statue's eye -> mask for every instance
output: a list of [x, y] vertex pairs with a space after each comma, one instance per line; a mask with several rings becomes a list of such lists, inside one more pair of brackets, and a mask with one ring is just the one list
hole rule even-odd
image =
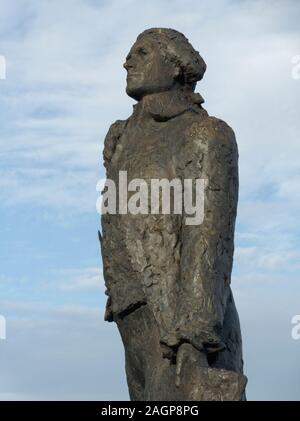
[[140, 54], [143, 55], [147, 55], [148, 54], [147, 50], [143, 49], [145, 48], [140, 48], [139, 51]]

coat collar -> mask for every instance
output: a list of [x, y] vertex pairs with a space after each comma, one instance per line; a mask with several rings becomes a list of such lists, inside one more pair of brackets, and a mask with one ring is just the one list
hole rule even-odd
[[152, 118], [158, 121], [166, 121], [177, 116], [182, 114], [186, 111], [192, 111], [199, 112], [201, 108], [201, 104], [205, 101], [199, 93], [189, 93], [176, 90], [178, 91], [171, 91], [158, 93], [145, 96], [141, 101], [134, 105], [134, 114], [150, 114]]

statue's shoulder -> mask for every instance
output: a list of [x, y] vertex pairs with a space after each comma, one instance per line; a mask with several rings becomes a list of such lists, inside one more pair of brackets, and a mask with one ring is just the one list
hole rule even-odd
[[187, 178], [192, 177], [196, 177], [199, 173], [206, 174], [210, 173], [210, 178], [214, 174], [222, 174], [230, 168], [237, 168], [238, 158], [238, 151], [234, 133], [230, 126], [226, 123], [218, 118], [208, 116], [201, 119], [195, 119], [188, 128], [188, 132], [186, 138], [184, 158], [185, 164], [185, 173]]
[[218, 147], [234, 149], [237, 149], [235, 135], [233, 130], [227, 123], [220, 119], [215, 117], [209, 116], [205, 117], [200, 119], [196, 119], [188, 129], [188, 136], [192, 141], [195, 146], [207, 147], [208, 149]]
[[105, 138], [104, 143], [104, 148], [103, 152], [104, 164], [106, 168], [109, 163], [113, 155], [118, 141], [123, 133], [124, 130], [127, 123], [127, 120], [116, 120], [110, 127]]
[[106, 137], [110, 137], [119, 136], [123, 131], [127, 123], [127, 120], [117, 120], [113, 123], [112, 123], [110, 127], [106, 136]]

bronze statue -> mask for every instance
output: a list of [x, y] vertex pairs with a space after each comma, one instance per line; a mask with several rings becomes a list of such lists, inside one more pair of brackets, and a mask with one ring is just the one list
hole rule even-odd
[[108, 178], [118, 183], [120, 171], [127, 171], [128, 181], [138, 178], [148, 181], [152, 179], [205, 179], [204, 202], [204, 221], [198, 225], [187, 225], [187, 214], [138, 214], [122, 213], [102, 215], [102, 233], [101, 242], [105, 280], [108, 298], [105, 319], [116, 322], [124, 344], [126, 360], [126, 372], [131, 400], [245, 400], [246, 378], [243, 374], [242, 345], [239, 321], [230, 286], [234, 244], [234, 232], [238, 195], [238, 153], [234, 133], [226, 123], [214, 117], [210, 117], [202, 105], [204, 101], [200, 94], [194, 92], [197, 81], [201, 80], [206, 69], [206, 63], [183, 35], [173, 29], [155, 28], [141, 32], [127, 57], [124, 66], [127, 71], [127, 94], [137, 101], [131, 116], [125, 121], [118, 120], [111, 126], [105, 139], [104, 160]]

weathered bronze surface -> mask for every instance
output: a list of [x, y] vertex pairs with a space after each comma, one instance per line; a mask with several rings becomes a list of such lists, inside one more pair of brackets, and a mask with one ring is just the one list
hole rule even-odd
[[205, 214], [201, 225], [186, 225], [186, 214], [153, 215], [111, 214], [102, 215], [102, 233], [101, 242], [105, 280], [108, 298], [105, 319], [116, 322], [125, 348], [127, 380], [131, 400], [244, 400], [246, 379], [243, 373], [242, 346], [239, 320], [230, 286], [234, 244], [234, 230], [238, 197], [238, 153], [234, 133], [226, 123], [209, 115], [202, 106], [203, 98], [194, 92], [197, 81], [201, 80], [206, 69], [205, 62], [181, 33], [170, 29], [149, 29], [138, 36], [126, 59], [127, 81], [127, 94], [137, 101], [131, 116], [125, 121], [117, 120], [110, 128], [105, 140], [104, 161], [108, 178], [118, 183], [119, 171], [127, 171], [128, 179], [141, 178], [147, 181], [153, 178], [207, 179], [204, 196]]

